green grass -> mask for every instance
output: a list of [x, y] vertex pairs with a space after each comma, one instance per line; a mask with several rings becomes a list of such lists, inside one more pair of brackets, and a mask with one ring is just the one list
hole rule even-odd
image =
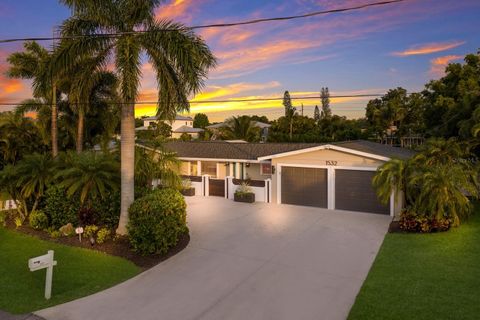
[[349, 315], [349, 320], [362, 319], [463, 319], [479, 319], [480, 315], [480, 211], [477, 205], [475, 215], [466, 223], [445, 233], [429, 234], [387, 234], [379, 253]]
[[[0, 226], [0, 309], [12, 313], [26, 313], [72, 300], [103, 290], [138, 274], [141, 270], [131, 262], [121, 258], [111, 256], [98, 252], [66, 246], [46, 241], [5, 229]], [[30, 272], [27, 265], [28, 258], [46, 254], [48, 250], [55, 250], [55, 259], [58, 263], [53, 272], [53, 282], [52, 297], [48, 302], [44, 297], [45, 270]]]

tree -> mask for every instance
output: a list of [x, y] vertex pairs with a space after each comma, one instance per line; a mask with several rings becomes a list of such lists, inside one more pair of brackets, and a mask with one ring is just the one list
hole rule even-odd
[[181, 183], [181, 179], [178, 174], [181, 161], [180, 163], [175, 153], [170, 152], [164, 148], [162, 139], [157, 139], [152, 142], [152, 147], [147, 149], [138, 147], [136, 149], [137, 154], [135, 160], [135, 182], [137, 186], [151, 189], [152, 187], [153, 180], [158, 180], [165, 187], [169, 187], [178, 188]]
[[330, 106], [330, 96], [328, 87], [324, 88], [323, 86], [321, 89], [321, 93], [320, 95], [322, 107], [321, 118], [325, 118], [327, 119], [331, 117], [332, 116], [332, 112]]
[[[154, 11], [161, 1], [157, 0], [134, 2], [127, 0], [112, 0], [99, 2], [94, 0], [61, 0], [74, 14], [62, 24], [61, 31], [64, 36], [88, 35], [92, 33], [101, 33], [106, 31], [120, 34], [116, 37], [76, 37], [63, 40], [58, 47], [54, 66], [66, 69], [84, 56], [97, 56], [100, 63], [106, 63], [108, 58], [113, 58], [120, 83], [120, 90], [122, 102], [121, 121], [121, 207], [120, 220], [117, 233], [126, 234], [126, 226], [128, 222], [128, 209], [134, 199], [135, 127], [134, 122], [134, 105], [138, 95], [142, 56], [144, 52], [157, 76], [159, 91], [157, 114], [160, 118], [173, 119], [177, 112], [189, 110], [188, 95], [197, 93], [202, 87], [209, 68], [215, 66], [215, 59], [204, 41], [183, 25], [167, 21], [155, 21]], [[141, 33], [134, 33], [139, 30], [145, 31]]]
[[318, 106], [319, 105], [316, 105], [314, 111], [314, 119], [317, 123], [320, 119], [320, 112]]
[[193, 125], [194, 128], [200, 128], [205, 129], [210, 123], [207, 115], [202, 113], [199, 113], [194, 116]]
[[58, 144], [57, 135], [58, 137], [57, 120], [58, 115], [57, 106], [57, 100], [59, 93], [56, 89], [56, 82], [60, 76], [58, 72], [53, 72], [51, 67], [52, 61], [52, 55], [44, 48], [34, 41], [24, 43], [25, 52], [17, 52], [10, 55], [7, 59], [11, 66], [7, 73], [10, 77], [33, 80], [33, 94], [35, 98], [42, 99], [42, 105], [49, 106], [51, 115], [51, 136], [52, 154], [55, 158], [58, 153]]
[[221, 128], [221, 132], [222, 136], [226, 139], [240, 139], [251, 142], [256, 142], [260, 140], [260, 128], [256, 126], [249, 116], [241, 116], [235, 117], [235, 116], [230, 118], [225, 121], [226, 126]]
[[289, 135], [291, 141], [293, 134], [293, 119], [295, 114], [296, 108], [292, 106], [291, 98], [289, 92], [285, 91], [283, 100], [283, 104], [285, 108], [285, 116], [289, 121]]
[[398, 201], [398, 195], [402, 195], [404, 206], [411, 198], [409, 192], [411, 191], [407, 187], [410, 176], [411, 170], [410, 162], [408, 160], [398, 159], [392, 159], [378, 168], [376, 173], [372, 181], [374, 188], [375, 188], [380, 201], [385, 204], [388, 204], [390, 197], [393, 192], [396, 192], [395, 197]]
[[59, 185], [65, 188], [69, 197], [78, 195], [81, 203], [90, 209], [95, 199], [105, 199], [108, 193], [113, 191], [118, 190], [119, 180], [119, 164], [110, 154], [89, 152], [84, 152], [76, 155], [70, 154], [63, 158], [64, 164], [60, 164], [64, 167], [55, 175], [55, 179], [59, 181]]

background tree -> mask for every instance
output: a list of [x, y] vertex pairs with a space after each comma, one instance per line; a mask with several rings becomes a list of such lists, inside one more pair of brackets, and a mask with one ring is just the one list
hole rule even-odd
[[283, 100], [283, 104], [285, 109], [285, 118], [288, 119], [289, 123], [289, 136], [290, 140], [292, 140], [293, 134], [293, 119], [295, 115], [296, 108], [294, 107], [293, 107], [290, 95], [288, 91], [285, 91]]
[[[122, 34], [117, 37], [79, 37], [67, 39], [60, 43], [54, 66], [63, 69], [68, 69], [84, 56], [97, 56], [99, 63], [105, 63], [109, 59], [113, 59], [120, 84], [120, 93], [122, 101], [121, 122], [121, 212], [119, 225], [117, 230], [118, 234], [125, 234], [128, 221], [128, 209], [134, 199], [135, 131], [134, 116], [134, 106], [138, 94], [141, 71], [142, 54], [146, 55], [157, 75], [159, 101], [156, 116], [170, 120], [174, 118], [177, 112], [189, 110], [188, 95], [197, 93], [202, 87], [209, 68], [215, 66], [215, 59], [204, 41], [183, 25], [167, 21], [155, 21], [154, 10], [160, 4], [159, 0], [142, 1], [133, 3], [128, 0], [98, 2], [93, 0], [62, 0], [72, 11], [73, 15], [62, 24], [61, 31], [64, 36], [88, 35], [92, 33], [101, 33], [107, 31]], [[137, 30], [148, 31], [138, 34], [131, 34]]]
[[197, 113], [194, 117], [193, 123], [193, 127], [196, 128], [198, 128], [205, 129], [210, 123], [207, 115], [202, 113]]
[[332, 116], [332, 112], [330, 106], [330, 96], [328, 87], [322, 87], [321, 89], [321, 93], [320, 95], [322, 107], [321, 118], [325, 118], [327, 119], [331, 117]]
[[226, 126], [221, 128], [220, 131], [223, 138], [228, 140], [239, 139], [244, 140], [250, 142], [256, 142], [260, 141], [260, 128], [256, 126], [254, 120], [253, 122], [249, 116], [240, 116], [236, 117], [231, 117], [225, 121]]
[[56, 102], [60, 95], [57, 91], [55, 82], [58, 81], [60, 70], [57, 72], [52, 71], [51, 67], [52, 61], [52, 55], [44, 48], [34, 41], [24, 43], [25, 52], [17, 52], [10, 55], [7, 60], [11, 66], [7, 73], [9, 77], [33, 80], [32, 86], [33, 88], [33, 96], [38, 99], [42, 99], [42, 105], [50, 107], [51, 121], [51, 138], [52, 154], [54, 158], [58, 153], [58, 144], [57, 135], [58, 137], [57, 121], [58, 115]]
[[320, 112], [318, 106], [319, 105], [316, 105], [314, 111], [314, 119], [317, 123], [320, 119]]

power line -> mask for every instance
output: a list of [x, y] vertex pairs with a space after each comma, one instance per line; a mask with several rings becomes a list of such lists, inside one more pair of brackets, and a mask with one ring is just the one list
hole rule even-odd
[[[220, 103], [243, 102], [251, 102], [274, 101], [281, 101], [285, 98], [281, 97], [277, 97], [273, 98], [253, 98], [222, 100], [209, 100], [189, 101], [190, 104], [201, 104]], [[355, 95], [330, 95], [329, 98], [357, 98], [380, 97], [385, 94], [357, 94]], [[52, 105], [45, 103], [32, 103], [12, 102], [2, 102], [0, 106], [25, 106]], [[136, 102], [104, 102], [112, 105], [120, 105], [133, 104], [137, 105], [154, 104], [158, 104], [158, 101], [140, 101]], [[291, 97], [291, 100], [305, 100], [316, 99], [320, 100], [320, 96], [300, 96], [298, 97]], [[84, 102], [77, 103], [71, 103], [74, 105], [85, 105], [90, 103]]]
[[[260, 23], [282, 21], [306, 18], [315, 16], [359, 10], [371, 7], [387, 5], [406, 1], [408, 0], [390, 0], [388, 1], [384, 1], [371, 3], [350, 7], [327, 10], [310, 12], [305, 14], [270, 18], [263, 18], [229, 23], [211, 24], [197, 25], [186, 27], [186, 29], [193, 30], [211, 28], [222, 28], [238, 26], [258, 24]], [[1, 39], [0, 43], [8, 43], [24, 41], [51, 41], [69, 39], [74, 39], [90, 37], [99, 37], [114, 38], [126, 35], [139, 34], [153, 32], [157, 32], [150, 30], [139, 30], [137, 31], [110, 33], [95, 33], [84, 35], [67, 36], [57, 37], [37, 37], [23, 38]], [[176, 29], [164, 29], [160, 32], [179, 31]]]

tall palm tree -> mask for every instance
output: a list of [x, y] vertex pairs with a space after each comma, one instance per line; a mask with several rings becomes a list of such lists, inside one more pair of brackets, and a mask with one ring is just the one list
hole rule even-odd
[[[134, 175], [135, 139], [134, 108], [139, 89], [141, 74], [141, 66], [143, 54], [147, 56], [156, 74], [159, 91], [157, 114], [167, 119], [173, 119], [177, 111], [189, 110], [188, 95], [197, 93], [202, 87], [209, 68], [215, 66], [215, 59], [204, 41], [183, 25], [167, 21], [155, 21], [154, 10], [162, 0], [60, 0], [72, 10], [73, 15], [61, 25], [62, 36], [77, 36], [61, 42], [54, 67], [62, 69], [67, 69], [84, 56], [96, 56], [103, 64], [110, 58], [114, 59], [115, 69], [120, 81], [120, 89], [122, 101], [121, 124], [121, 211], [117, 234], [127, 234], [128, 209], [134, 199]], [[106, 33], [117, 33], [117, 36], [91, 36], [92, 33]]]
[[240, 139], [252, 142], [260, 140], [260, 128], [255, 125], [255, 121], [252, 121], [249, 116], [233, 116], [225, 121], [226, 124], [227, 125], [221, 128], [222, 136], [227, 139]]
[[34, 41], [24, 43], [25, 51], [11, 54], [7, 59], [11, 66], [7, 73], [10, 77], [17, 78], [28, 79], [33, 80], [33, 94], [35, 98], [42, 99], [44, 106], [48, 106], [51, 111], [51, 138], [52, 156], [56, 157], [58, 153], [58, 135], [57, 120], [58, 116], [57, 105], [57, 98], [58, 94], [55, 82], [58, 78], [58, 76], [51, 67], [52, 59], [52, 54], [47, 50]]

